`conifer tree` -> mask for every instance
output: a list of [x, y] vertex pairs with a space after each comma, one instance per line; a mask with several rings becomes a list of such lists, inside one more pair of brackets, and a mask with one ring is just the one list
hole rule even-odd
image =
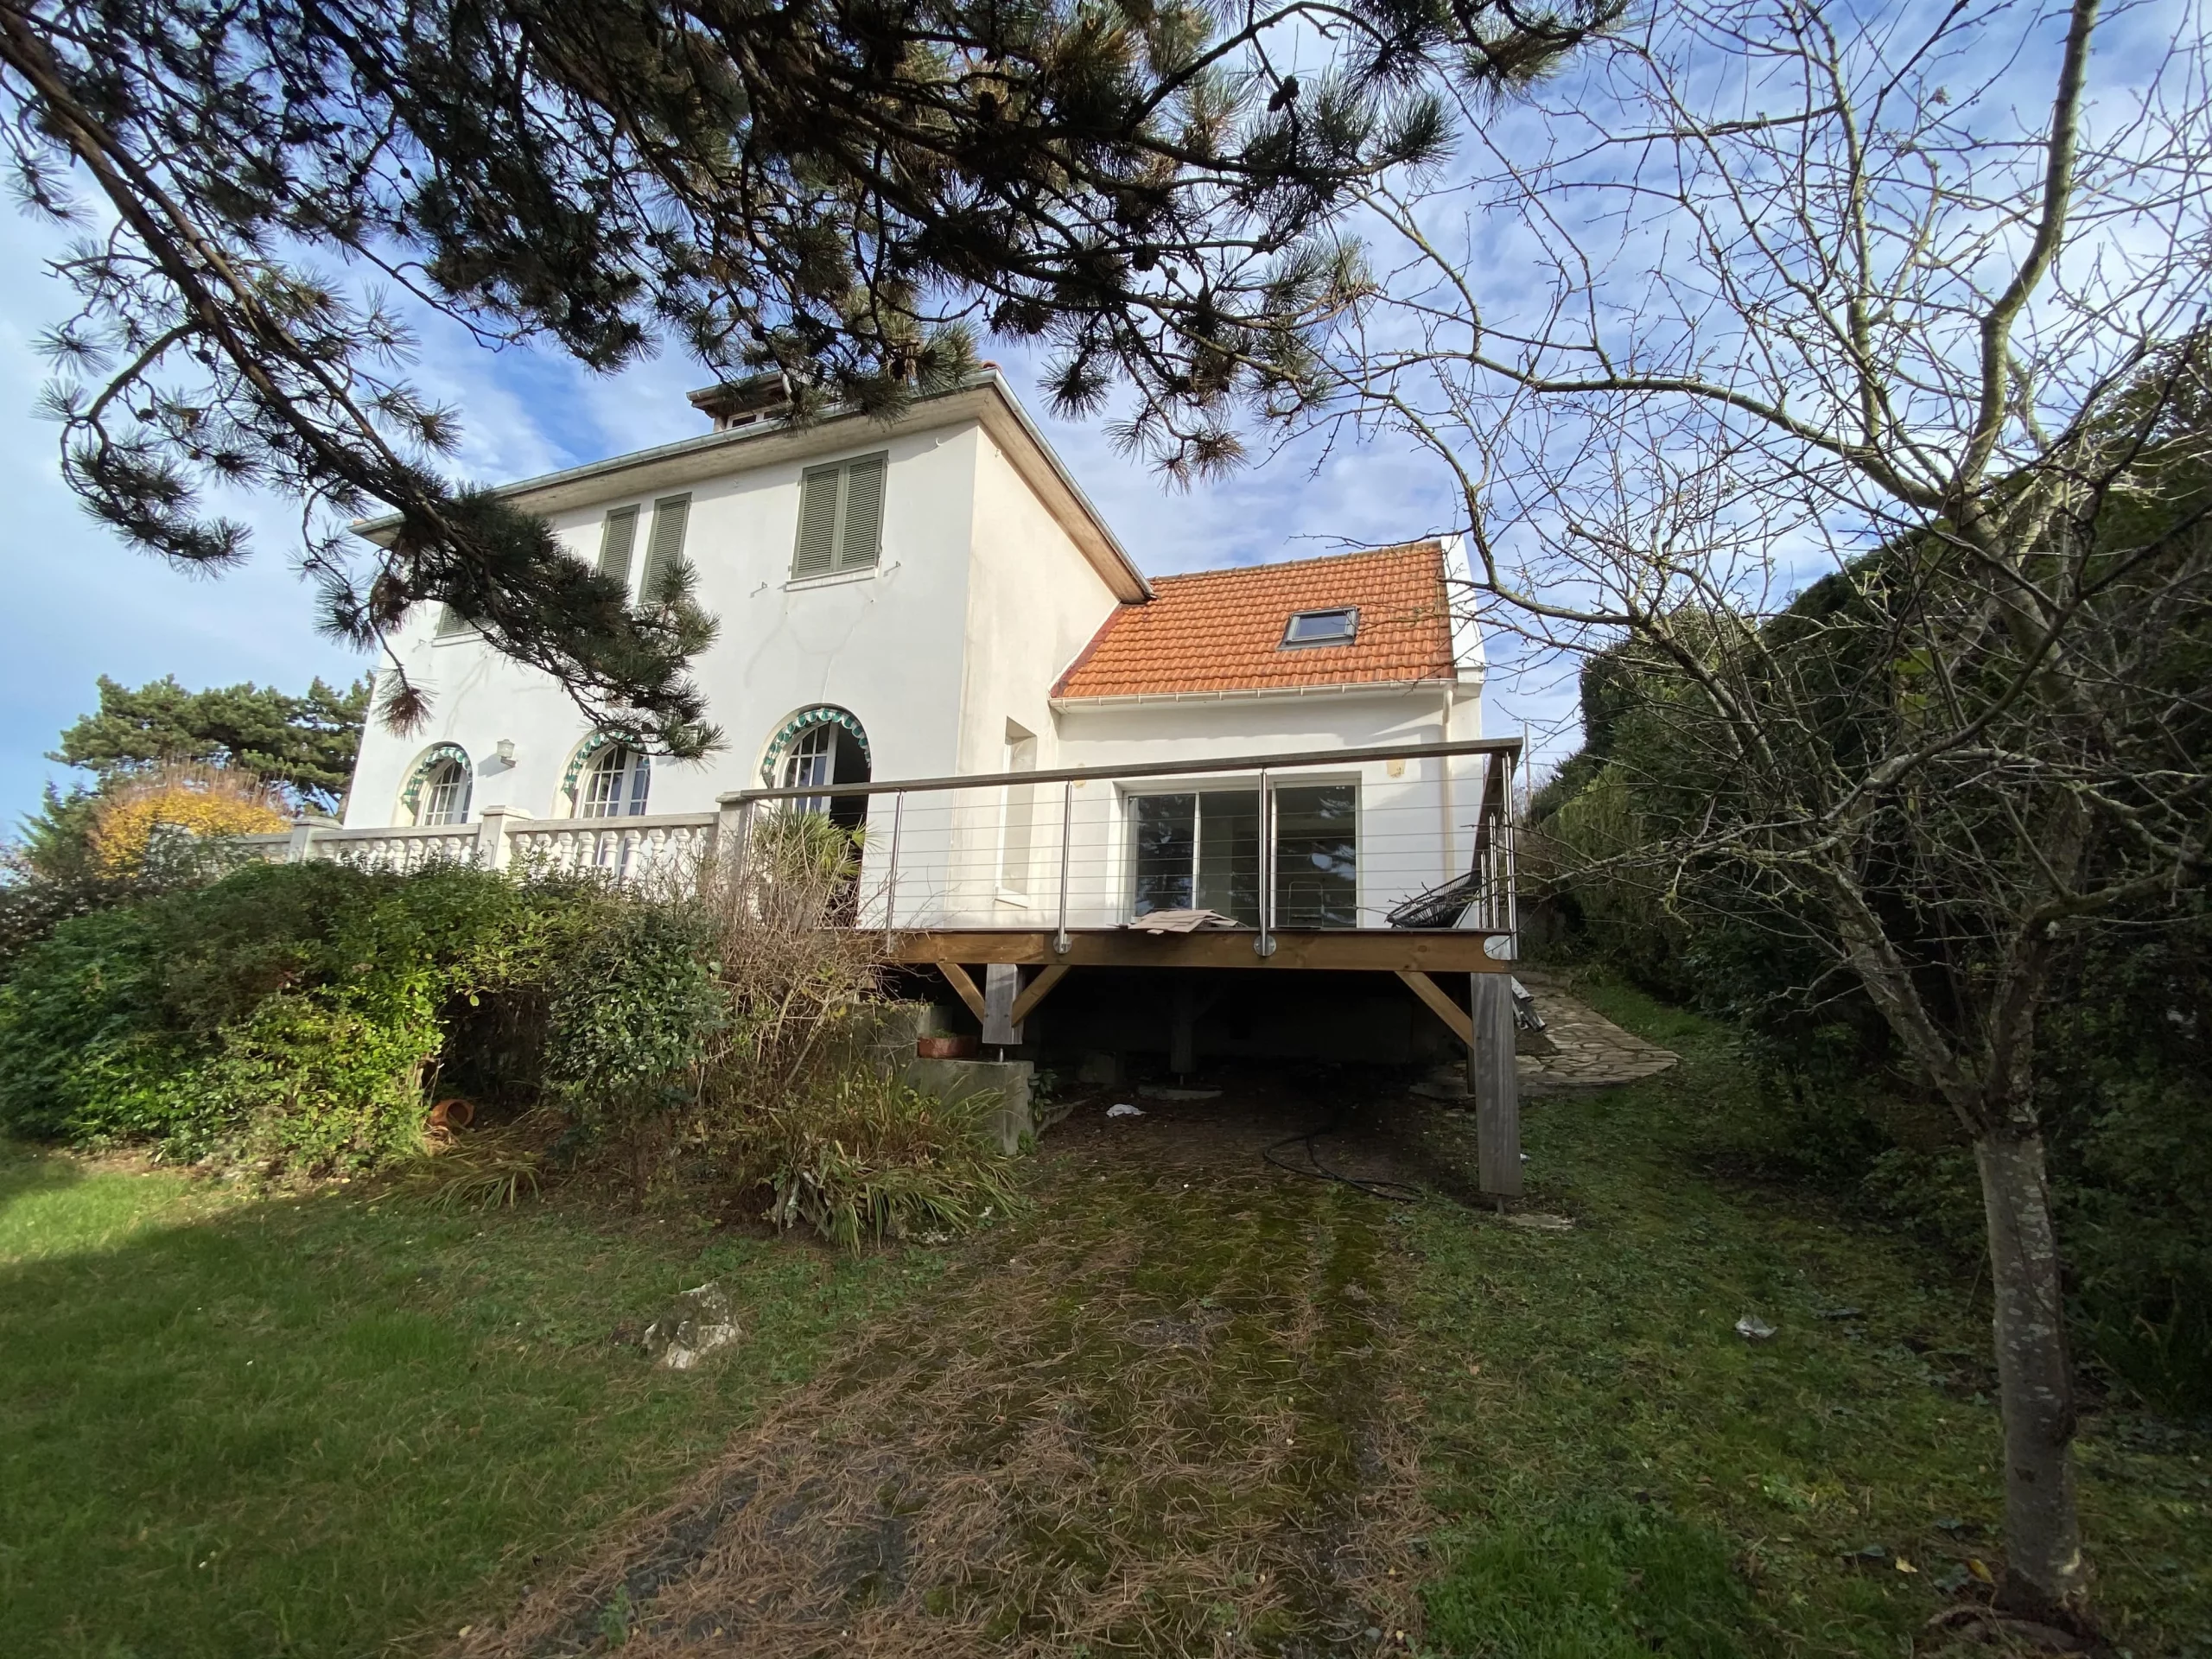
[[365, 679], [340, 691], [317, 678], [301, 696], [250, 683], [190, 692], [171, 676], [133, 690], [102, 675], [98, 712], [82, 716], [64, 731], [50, 759], [94, 773], [102, 790], [128, 777], [165, 766], [192, 762], [241, 770], [264, 782], [282, 785], [302, 805], [325, 810], [334, 808], [349, 785], [369, 699], [370, 683]]
[[[507, 655], [553, 673], [601, 722], [685, 754], [713, 741], [685, 664], [713, 631], [680, 582], [634, 611], [613, 582], [562, 553], [543, 524], [443, 474], [457, 421], [405, 383], [409, 330], [369, 277], [495, 342], [539, 341], [606, 371], [672, 342], [718, 373], [787, 376], [801, 419], [830, 400], [882, 414], [967, 371], [976, 328], [1050, 342], [1055, 398], [1087, 410], [1117, 380], [1166, 417], [1145, 428], [1179, 470], [1233, 459], [1230, 415], [1240, 400], [1279, 398], [1310, 372], [1305, 331], [1344, 303], [1348, 266], [1309, 238], [1356, 178], [1440, 154], [1448, 126], [1439, 99], [1409, 89], [1438, 66], [1478, 89], [1529, 77], [1610, 16], [1611, 0], [1568, 0], [1560, 14], [1496, 0], [1351, 0], [1219, 9], [1185, 0], [0, 0], [0, 115], [24, 202], [86, 232], [58, 269], [80, 308], [51, 338], [66, 475], [95, 514], [132, 543], [181, 565], [219, 568], [246, 555], [246, 531], [207, 504], [211, 485], [248, 486], [300, 500], [330, 631], [371, 645], [423, 602], [450, 603]], [[397, 515], [398, 532], [374, 556], [350, 552], [334, 520], [374, 510]], [[424, 714], [421, 691], [388, 673], [383, 713], [403, 726]]]

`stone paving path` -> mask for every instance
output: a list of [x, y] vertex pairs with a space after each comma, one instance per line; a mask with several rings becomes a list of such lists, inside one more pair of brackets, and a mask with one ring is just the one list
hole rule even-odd
[[1524, 1096], [1622, 1084], [1652, 1075], [1676, 1064], [1677, 1056], [1623, 1029], [1567, 992], [1561, 982], [1535, 970], [1520, 969], [1516, 975], [1533, 995], [1547, 1028], [1530, 1046], [1551, 1052], [1519, 1053], [1516, 1067]]

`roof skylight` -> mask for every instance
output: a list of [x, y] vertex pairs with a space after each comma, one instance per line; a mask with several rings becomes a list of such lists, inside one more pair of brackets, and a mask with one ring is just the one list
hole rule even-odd
[[1294, 613], [1288, 620], [1281, 644], [1285, 648], [1347, 645], [1355, 641], [1359, 612], [1356, 606]]

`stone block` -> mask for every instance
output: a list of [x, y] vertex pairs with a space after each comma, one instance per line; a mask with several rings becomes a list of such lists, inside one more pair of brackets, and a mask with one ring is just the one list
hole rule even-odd
[[952, 1103], [989, 1090], [998, 1096], [983, 1118], [986, 1134], [1009, 1155], [1020, 1150], [1025, 1139], [1034, 1139], [1034, 1122], [1032, 1111], [1033, 1063], [1027, 1061], [1004, 1061], [909, 1058], [901, 1073], [904, 1081], [913, 1089]]
[[931, 1004], [921, 1002], [865, 1003], [844, 1012], [823, 1047], [825, 1058], [849, 1064], [868, 1065], [884, 1074], [897, 1073], [912, 1060], [918, 1037], [936, 1033], [940, 1013]]
[[641, 1343], [648, 1357], [661, 1367], [674, 1370], [692, 1370], [703, 1356], [735, 1340], [739, 1333], [727, 1295], [715, 1282], [709, 1282], [679, 1294], [663, 1314], [647, 1325]]

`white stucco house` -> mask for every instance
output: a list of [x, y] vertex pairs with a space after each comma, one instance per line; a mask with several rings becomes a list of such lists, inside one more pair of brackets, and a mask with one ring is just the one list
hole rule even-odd
[[505, 486], [507, 499], [544, 517], [573, 554], [643, 588], [666, 560], [687, 559], [721, 635], [694, 668], [727, 747], [702, 763], [649, 760], [598, 736], [555, 683], [490, 651], [461, 618], [425, 608], [395, 645], [411, 678], [434, 693], [429, 729], [408, 738], [371, 726], [343, 811], [346, 840], [480, 841], [487, 823], [542, 850], [606, 865], [703, 834], [744, 791], [984, 777], [991, 783], [845, 798], [836, 810], [868, 825], [867, 917], [906, 926], [1112, 928], [1157, 912], [1198, 909], [1286, 928], [1377, 928], [1406, 898], [1470, 868], [1482, 755], [1356, 756], [1363, 750], [1461, 743], [1481, 736], [1482, 643], [1451, 600], [1467, 574], [1456, 543], [1431, 542], [1155, 579], [1141, 568], [1181, 549], [1127, 550], [994, 370], [887, 424], [854, 415], [792, 428], [756, 382], [692, 395], [713, 429], [698, 436]]

